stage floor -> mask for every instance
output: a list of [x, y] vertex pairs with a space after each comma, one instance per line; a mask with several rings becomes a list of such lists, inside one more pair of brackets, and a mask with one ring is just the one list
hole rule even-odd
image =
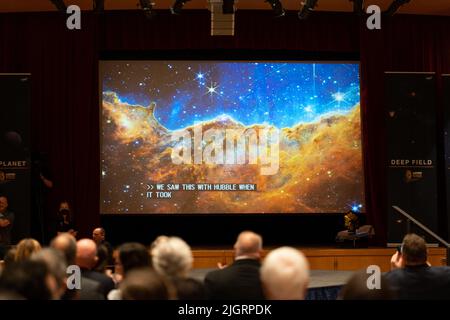
[[[331, 287], [343, 286], [353, 274], [353, 271], [341, 271], [319, 270], [311, 270], [309, 286], [307, 287], [310, 289], [318, 288]], [[203, 269], [196, 269], [192, 270], [190, 276], [202, 282], [207, 273], [213, 270], [218, 270], [211, 268], [205, 268]]]

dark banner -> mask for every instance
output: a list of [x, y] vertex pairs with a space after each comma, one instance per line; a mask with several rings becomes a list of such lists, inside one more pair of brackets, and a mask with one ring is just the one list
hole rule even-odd
[[[401, 243], [402, 238], [408, 230], [406, 220], [401, 214], [394, 210], [391, 206], [396, 205], [433, 231], [437, 231], [438, 204], [437, 197], [436, 106], [436, 82], [435, 75], [431, 73], [385, 73], [385, 100], [387, 132], [388, 200], [388, 244]], [[425, 235], [423, 232], [413, 226], [410, 231]], [[433, 239], [427, 236], [427, 240], [433, 242]]]
[[444, 123], [445, 137], [444, 135], [445, 141], [445, 154], [446, 176], [446, 192], [447, 214], [447, 224], [448, 236], [450, 239], [450, 74], [442, 75], [443, 89], [443, 97], [445, 122]]
[[12, 222], [11, 235], [13, 243], [22, 238], [30, 235], [30, 178], [31, 174], [30, 169], [30, 84], [31, 80], [29, 74], [0, 74], [0, 95], [2, 98], [0, 105], [0, 195], [6, 196], [8, 200], [8, 211], [14, 213], [14, 219]]

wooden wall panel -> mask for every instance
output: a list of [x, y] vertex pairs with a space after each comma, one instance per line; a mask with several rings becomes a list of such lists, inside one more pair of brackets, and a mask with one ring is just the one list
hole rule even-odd
[[[357, 270], [365, 268], [370, 265], [378, 265], [383, 272], [389, 271], [390, 267], [390, 259], [395, 250], [391, 248], [350, 249], [318, 248], [298, 248], [307, 256], [311, 269], [318, 270]], [[193, 250], [194, 260], [194, 268], [216, 268], [218, 263], [227, 264], [233, 263], [234, 259], [234, 254], [233, 250], [205, 250], [197, 249]], [[445, 265], [445, 261], [446, 253], [444, 248], [429, 248], [429, 261], [432, 265], [437, 266]], [[265, 257], [271, 249], [263, 251], [262, 256]]]

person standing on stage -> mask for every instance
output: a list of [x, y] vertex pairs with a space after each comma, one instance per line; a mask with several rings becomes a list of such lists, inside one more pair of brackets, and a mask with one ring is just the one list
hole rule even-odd
[[56, 228], [57, 234], [63, 233], [67, 233], [66, 232], [70, 234], [76, 238], [77, 234], [73, 220], [72, 213], [68, 202], [67, 201], [63, 201], [60, 203], [60, 207], [58, 213], [57, 224]]
[[2, 259], [6, 251], [11, 243], [11, 230], [13, 226], [14, 222], [14, 213], [8, 210], [8, 200], [6, 196], [0, 194], [0, 259]]

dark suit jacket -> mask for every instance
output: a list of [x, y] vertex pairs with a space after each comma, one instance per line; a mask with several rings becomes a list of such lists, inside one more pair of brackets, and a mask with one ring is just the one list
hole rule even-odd
[[82, 269], [82, 276], [89, 279], [93, 280], [99, 283], [100, 285], [100, 290], [101, 292], [104, 296], [106, 298], [109, 292], [115, 288], [115, 285], [112, 279], [106, 275], [97, 271], [89, 270]]
[[419, 266], [409, 266], [402, 269], [397, 269], [387, 273], [386, 278], [399, 299], [406, 300], [429, 299], [427, 300], [444, 299], [450, 299], [450, 267], [430, 267], [426, 265], [421, 265]]
[[101, 287], [99, 282], [90, 279], [83, 276], [81, 278], [81, 284], [80, 282], [81, 288], [78, 290], [71, 290], [67, 289], [63, 296], [60, 298], [63, 300], [105, 300], [103, 293], [101, 291]]
[[205, 278], [205, 288], [208, 299], [217, 300], [264, 300], [260, 278], [260, 274], [259, 270], [261, 265], [259, 261], [254, 259], [243, 259], [241, 260], [237, 260], [231, 265], [223, 269], [213, 271], [207, 274]]

